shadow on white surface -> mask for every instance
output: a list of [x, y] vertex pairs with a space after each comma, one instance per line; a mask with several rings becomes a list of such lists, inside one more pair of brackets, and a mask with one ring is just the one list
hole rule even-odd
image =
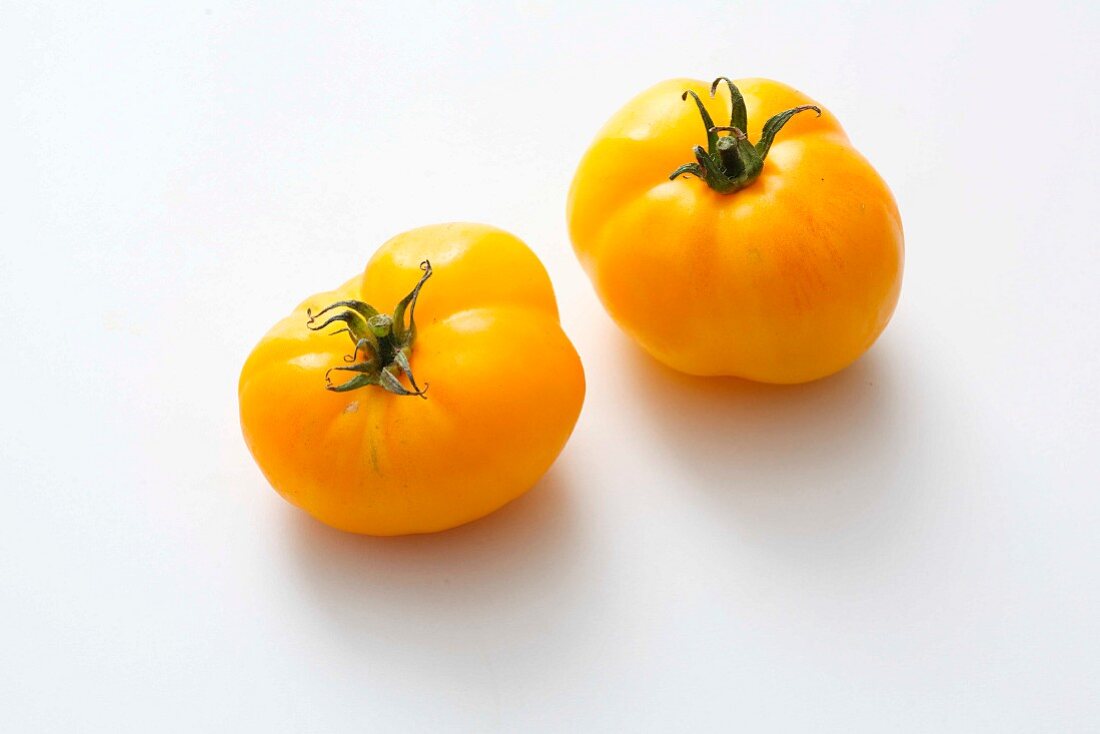
[[553, 625], [584, 626], [578, 610], [556, 600], [571, 596], [566, 587], [575, 587], [582, 554], [569, 488], [565, 486], [568, 469], [557, 464], [532, 490], [486, 518], [442, 533], [386, 538], [353, 535], [329, 528], [298, 511], [288, 511], [288, 552], [300, 575], [300, 584], [313, 606], [328, 618], [325, 623], [354, 647], [376, 649], [383, 638], [420, 648], [446, 647], [457, 653], [466, 648], [491, 645], [494, 634], [509, 628], [519, 640], [545, 635]]
[[624, 375], [641, 411], [649, 416], [665, 461], [674, 465], [683, 478], [681, 491], [688, 491], [742, 539], [772, 547], [775, 552], [801, 554], [806, 550], [831, 553], [846, 545], [861, 555], [891, 542], [885, 518], [912, 501], [915, 481], [898, 481], [903, 455], [919, 448], [906, 424], [907, 403], [901, 391], [896, 360], [881, 346], [836, 375], [804, 385], [772, 386], [731, 378], [700, 378], [683, 375], [660, 364], [623, 339], [620, 351], [620, 374]]

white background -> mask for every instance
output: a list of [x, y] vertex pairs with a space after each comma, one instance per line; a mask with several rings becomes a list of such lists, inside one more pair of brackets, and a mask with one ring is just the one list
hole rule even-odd
[[[553, 2], [449, 6], [169, 7], [3, 4], [1, 19], [0, 399], [0, 731], [43, 731], [661, 731], [1082, 732], [1100, 730], [1100, 345], [1100, 240], [1097, 236], [1098, 4], [764, 5], [698, 2], [623, 5]], [[682, 378], [650, 362], [605, 317], [570, 249], [564, 223], [565, 193], [577, 160], [604, 119], [632, 95], [663, 77], [769, 76], [792, 83], [831, 108], [896, 192], [907, 233], [907, 265], [900, 307], [884, 336], [864, 359], [835, 378], [794, 389]], [[305, 296], [349, 278], [385, 238], [415, 225], [455, 219], [488, 221], [517, 233], [544, 259], [559, 293], [563, 323], [586, 363], [589, 396], [570, 444], [536, 490], [490, 518], [444, 535], [386, 540], [340, 535], [300, 515], [269, 489], [244, 447], [237, 422], [236, 379], [245, 356], [267, 327]]]

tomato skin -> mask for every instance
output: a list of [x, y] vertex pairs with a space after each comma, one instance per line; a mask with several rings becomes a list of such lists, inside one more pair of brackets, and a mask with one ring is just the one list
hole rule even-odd
[[[263, 338], [244, 364], [239, 385], [240, 417], [246, 443], [269, 482], [284, 498], [330, 526], [357, 533], [391, 535], [440, 531], [480, 518], [529, 490], [548, 469], [570, 436], [584, 400], [585, 382], [580, 359], [560, 326], [550, 279], [535, 254], [511, 234], [480, 224], [447, 224], [416, 229], [391, 239], [376, 252], [363, 273], [334, 291], [310, 297]], [[419, 263], [428, 258], [435, 273], [422, 290], [416, 311], [417, 335], [410, 360], [421, 383], [430, 383], [425, 399], [391, 394], [376, 386], [340, 393], [325, 390], [325, 373], [351, 351], [349, 341], [306, 329], [307, 310], [354, 297], [383, 310], [391, 309], [420, 277]]]
[[[670, 172], [691, 159], [692, 146], [705, 143], [705, 132], [695, 105], [680, 98], [685, 89], [700, 95], [718, 125], [729, 117], [730, 93], [721, 85], [711, 100], [708, 85], [691, 79], [667, 80], [638, 95], [609, 120], [581, 161], [571, 186], [567, 217], [574, 248], [609, 313], [620, 326], [656, 359], [681, 372], [706, 376], [736, 376], [769, 383], [801, 383], [829, 375], [852, 363], [872, 345], [891, 318], [900, 293], [904, 247], [900, 216], [890, 190], [866, 160], [852, 147], [838, 121], [827, 111], [796, 116], [777, 135], [758, 178], [745, 188], [728, 194], [715, 192], [699, 179], [686, 176], [669, 181]], [[816, 103], [786, 85], [761, 78], [735, 81], [746, 99], [750, 140], [758, 140], [764, 120], [785, 109]]]

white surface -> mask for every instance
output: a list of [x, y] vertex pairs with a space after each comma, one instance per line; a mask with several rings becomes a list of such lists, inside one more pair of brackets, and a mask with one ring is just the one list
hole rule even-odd
[[[1082, 732], [1100, 729], [1100, 430], [1100, 259], [1097, 233], [1097, 4], [921, 7], [692, 4], [582, 10], [580, 3], [527, 2], [482, 9], [315, 7], [264, 13], [223, 6], [168, 9], [3, 6], [0, 29], [2, 149], [0, 432], [0, 731], [653, 731]], [[790, 390], [681, 378], [650, 363], [608, 321], [569, 249], [562, 210], [573, 167], [601, 122], [632, 94], [663, 77], [766, 75], [793, 83], [830, 106], [897, 193], [907, 232], [907, 275], [896, 319], [867, 358], [832, 380]], [[384, 540], [339, 535], [301, 516], [269, 490], [239, 437], [235, 389], [239, 366], [257, 338], [302, 296], [343, 281], [390, 235], [418, 224], [451, 219], [485, 220], [518, 233], [543, 257], [558, 289], [564, 323], [587, 365], [589, 396], [572, 441], [538, 489], [489, 519], [439, 536]]]

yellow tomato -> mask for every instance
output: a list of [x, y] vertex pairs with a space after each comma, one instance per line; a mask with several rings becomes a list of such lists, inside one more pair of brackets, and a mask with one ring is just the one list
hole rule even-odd
[[[483, 517], [526, 491], [546, 472], [567, 441], [581, 409], [585, 388], [581, 361], [560, 326], [552, 285], [540, 261], [520, 240], [501, 230], [473, 223], [423, 227], [395, 237], [377, 251], [363, 272], [336, 290], [311, 297], [267, 333], [245, 362], [239, 382], [240, 418], [246, 442], [267, 479], [282, 496], [326, 524], [353, 532], [380, 535], [433, 532]], [[392, 317], [374, 308], [394, 308]]]
[[[685, 79], [665, 81], [636, 96], [605, 125], [579, 165], [569, 194], [568, 221], [574, 247], [607, 310], [620, 326], [654, 357], [677, 370], [696, 375], [731, 375], [772, 383], [799, 383], [832, 374], [851, 363], [872, 345], [891, 317], [901, 288], [904, 238], [897, 206], [886, 184], [851, 144], [834, 115], [785, 84], [762, 79], [720, 80], [711, 85]], [[695, 162], [686, 164], [695, 145]]]

